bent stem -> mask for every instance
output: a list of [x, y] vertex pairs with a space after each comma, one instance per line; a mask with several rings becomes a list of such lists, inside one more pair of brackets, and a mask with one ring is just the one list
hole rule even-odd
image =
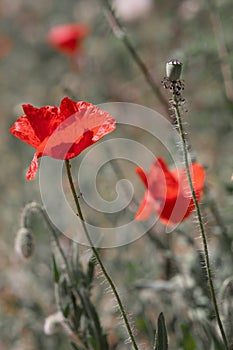
[[[146, 81], [152, 90], [154, 95], [160, 102], [164, 108], [168, 111], [169, 106], [166, 99], [160, 90], [159, 86], [153, 78], [149, 70], [141, 57], [137, 51], [123, 28], [122, 24], [121, 24], [108, 0], [102, 0], [102, 2], [105, 7], [105, 15], [109, 25], [112, 30], [114, 35], [120, 40], [121, 40], [130, 55], [142, 73]], [[172, 124], [173, 120], [169, 115], [167, 116]]]
[[69, 161], [70, 160], [65, 160], [66, 170], [71, 190], [76, 207], [77, 211], [77, 213], [81, 221], [84, 232], [92, 250], [94, 256], [96, 260], [100, 266], [103, 273], [110, 286], [118, 304], [120, 311], [122, 316], [132, 344], [135, 350], [139, 350], [129, 323], [126, 312], [123, 305], [117, 290], [110, 276], [105, 268], [99, 255], [98, 251], [94, 246], [93, 244], [85, 223], [84, 218], [79, 201], [79, 198], [76, 192], [72, 176], [71, 169], [71, 165]]
[[192, 180], [189, 165], [188, 156], [187, 143], [185, 138], [185, 134], [182, 122], [181, 114], [179, 108], [179, 102], [176, 95], [175, 91], [175, 87], [173, 83], [173, 100], [174, 104], [173, 104], [177, 122], [178, 127], [181, 139], [183, 153], [188, 181], [192, 196], [194, 202], [198, 220], [200, 230], [204, 249], [205, 262], [206, 266], [207, 274], [210, 290], [212, 300], [216, 316], [219, 329], [226, 349], [229, 350], [228, 343], [220, 316], [214, 287], [212, 275], [210, 266], [210, 262], [207, 241], [204, 226], [199, 204], [197, 199]]
[[40, 214], [46, 223], [49, 230], [52, 236], [56, 246], [62, 258], [68, 274], [71, 282], [72, 284], [72, 278], [68, 261], [62, 248], [59, 240], [57, 234], [57, 232], [50, 220], [45, 210], [42, 206], [35, 202], [32, 202], [25, 206], [23, 212], [21, 216], [21, 221], [20, 226], [23, 227], [28, 227], [29, 223], [29, 221], [28, 223], [29, 218], [27, 214], [28, 212], [31, 213], [36, 212], [40, 213]]

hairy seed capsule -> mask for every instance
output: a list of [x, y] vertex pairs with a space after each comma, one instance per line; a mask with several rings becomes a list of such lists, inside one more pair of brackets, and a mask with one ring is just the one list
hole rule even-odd
[[23, 258], [30, 258], [34, 252], [35, 247], [34, 242], [34, 238], [32, 232], [27, 228], [23, 227], [19, 229], [16, 235], [15, 242], [15, 251]]
[[180, 77], [182, 69], [182, 63], [176, 59], [170, 59], [166, 64], [166, 77], [170, 79], [168, 80], [175, 81], [176, 81], [180, 79]]

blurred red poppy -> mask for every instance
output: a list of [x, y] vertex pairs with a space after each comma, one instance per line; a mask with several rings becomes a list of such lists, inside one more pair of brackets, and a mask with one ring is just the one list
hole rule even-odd
[[0, 59], [5, 58], [10, 52], [12, 48], [12, 40], [4, 35], [2, 34], [0, 34]]
[[[149, 218], [153, 211], [158, 215], [160, 221], [169, 226], [177, 224], [188, 218], [194, 209], [194, 204], [189, 187], [188, 181], [185, 168], [177, 168], [171, 171], [167, 167], [163, 159], [158, 158], [151, 167], [149, 173], [147, 174], [140, 168], [136, 168], [137, 173], [145, 185], [147, 189], [140, 206], [136, 214], [135, 219], [139, 221], [143, 221]], [[194, 188], [198, 201], [200, 200], [203, 190], [205, 177], [205, 172], [202, 166], [197, 163], [192, 163], [190, 167], [191, 174]]]
[[80, 51], [82, 41], [87, 37], [90, 32], [90, 28], [86, 24], [76, 23], [66, 24], [55, 26], [48, 31], [47, 40], [49, 45], [61, 53], [68, 56], [73, 56]]
[[25, 114], [16, 121], [10, 130], [13, 135], [37, 149], [26, 176], [27, 180], [33, 179], [38, 169], [38, 158], [44, 156], [49, 156], [58, 159], [69, 159], [77, 156], [85, 149], [115, 129], [116, 123], [113, 117], [107, 112], [100, 109], [95, 105], [85, 102], [76, 102], [66, 97], [60, 102], [60, 107], [52, 106], [45, 106], [40, 108], [36, 108], [29, 104], [22, 105]]

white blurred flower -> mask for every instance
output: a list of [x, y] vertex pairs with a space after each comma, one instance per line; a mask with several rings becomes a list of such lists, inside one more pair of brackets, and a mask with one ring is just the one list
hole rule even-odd
[[44, 332], [46, 335], [50, 335], [54, 334], [58, 331], [64, 320], [64, 316], [63, 316], [62, 312], [59, 311], [53, 314], [52, 314], [45, 319], [44, 328]]
[[153, 2], [152, 0], [114, 0], [113, 5], [116, 15], [125, 21], [133, 21], [143, 17], [146, 17], [150, 12], [152, 8]]

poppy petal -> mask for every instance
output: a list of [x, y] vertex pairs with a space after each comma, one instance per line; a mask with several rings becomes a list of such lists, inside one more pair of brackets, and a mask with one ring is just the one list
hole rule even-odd
[[154, 208], [154, 200], [152, 196], [150, 195], [149, 191], [146, 191], [141, 203], [135, 216], [135, 220], [140, 221], [146, 221], [150, 216], [151, 215]]
[[45, 138], [49, 135], [51, 135], [54, 130], [56, 130], [57, 126], [59, 125], [60, 121], [58, 117], [58, 108], [55, 106], [45, 106], [40, 108], [36, 108], [33, 106], [29, 104], [25, 104], [24, 106], [23, 104], [23, 109], [30, 124], [32, 129], [33, 129], [35, 134], [40, 141], [41, 142], [43, 142]]
[[167, 167], [165, 162], [164, 162], [162, 158], [158, 158], [151, 167], [148, 178], [149, 178], [149, 189], [154, 199], [164, 201], [166, 198], [173, 199], [177, 197], [178, 189], [178, 185], [177, 181], [171, 172]]
[[188, 216], [190, 216], [194, 208], [193, 200], [191, 198], [185, 197], [181, 194], [174, 200], [166, 200], [166, 201], [161, 209], [156, 211], [159, 216], [160, 220], [165, 224], [169, 226], [172, 226], [176, 224], [180, 223], [185, 220]]
[[93, 131], [87, 130], [77, 142], [64, 142], [64, 139], [59, 139], [57, 138], [51, 142], [51, 138], [45, 147], [44, 147], [42, 155], [46, 155], [57, 159], [69, 159], [73, 158], [77, 156], [85, 149], [94, 143], [92, 140], [93, 135]]
[[80, 48], [82, 42], [85, 37], [90, 33], [90, 29], [87, 25], [79, 23], [72, 23], [68, 24], [64, 24], [56, 26], [50, 29], [48, 33], [47, 40], [49, 45], [60, 52], [65, 55], [71, 56], [78, 52]]
[[73, 123], [73, 133], [75, 132], [77, 136], [77, 130], [79, 130], [79, 134], [76, 138], [80, 137], [80, 130], [83, 130], [82, 134], [87, 130], [91, 130], [93, 133], [93, 142], [97, 141], [107, 134], [114, 130], [116, 127], [116, 123], [113, 117], [106, 111], [102, 110], [98, 107], [94, 105], [87, 102], [79, 101], [81, 102], [74, 102], [68, 98], [64, 98], [61, 103], [60, 108], [60, 112], [62, 116], [67, 116], [65, 118], [72, 117], [69, 123]]
[[83, 150], [99, 140], [106, 135], [114, 130], [116, 126], [116, 122], [112, 116], [106, 111], [102, 110], [96, 106], [84, 101], [77, 102], [73, 101], [67, 97], [62, 100], [59, 108], [51, 106], [45, 106], [40, 108], [36, 108], [29, 104], [23, 105], [25, 115], [19, 118], [10, 130], [12, 134], [36, 148], [37, 150], [27, 174], [27, 179], [33, 179], [38, 168], [38, 158], [46, 155], [58, 159], [70, 159], [80, 154]]
[[[80, 111], [85, 109], [90, 106], [94, 106], [93, 105], [87, 102], [81, 101], [80, 102], [76, 102], [67, 97], [66, 97], [64, 98], [63, 98], [60, 104], [60, 108], [61, 116], [65, 116], [65, 119]], [[81, 113], [80, 116], [81, 118]]]
[[32, 180], [35, 176], [36, 173], [38, 169], [39, 164], [38, 163], [38, 155], [39, 154], [35, 153], [30, 165], [30, 166], [27, 172], [26, 177], [27, 180]]
[[[203, 190], [205, 178], [205, 171], [202, 165], [199, 164], [195, 162], [196, 163], [192, 163], [189, 167], [192, 180], [195, 192], [202, 192]], [[190, 191], [189, 192], [190, 198], [191, 196], [191, 192], [189, 186], [186, 170], [185, 168], [178, 168], [180, 169], [175, 169], [171, 172], [173, 175], [177, 180], [177, 181], [181, 183], [186, 192]]]
[[205, 172], [204, 167], [197, 163], [193, 163], [192, 166], [192, 176], [194, 189], [196, 193], [202, 193], [204, 187], [205, 177]]
[[33, 147], [36, 148], [39, 146], [40, 142], [39, 138], [38, 138], [33, 129], [27, 117], [28, 116], [23, 116], [19, 118], [18, 119], [10, 129], [10, 132], [15, 136], [25, 142], [29, 144]]
[[135, 171], [142, 181], [147, 188], [148, 188], [148, 183], [147, 176], [143, 169], [141, 167], [137, 167], [135, 170]]
[[[177, 168], [171, 171], [167, 167], [162, 158], [158, 158], [153, 164], [147, 176], [142, 169], [137, 168], [136, 171], [144, 183], [148, 178], [148, 188], [136, 215], [137, 220], [143, 220], [151, 214], [152, 209], [154, 209], [162, 223], [169, 226], [180, 223], [181, 222], [191, 215], [195, 207], [190, 191], [185, 168]], [[203, 191], [205, 176], [205, 172], [202, 166], [197, 163], [193, 163], [190, 167], [193, 184], [198, 201], [199, 201]], [[147, 196], [149, 192], [150, 197]]]
[[[48, 138], [44, 144], [41, 144], [40, 151], [44, 154], [59, 159], [69, 159], [76, 156], [84, 149], [88, 147], [115, 129], [116, 123], [112, 116], [108, 113], [99, 109], [98, 107], [88, 104], [88, 107], [84, 108], [85, 106], [83, 103], [82, 110], [75, 113], [62, 122], [54, 133]], [[66, 109], [66, 114], [69, 112]]]

